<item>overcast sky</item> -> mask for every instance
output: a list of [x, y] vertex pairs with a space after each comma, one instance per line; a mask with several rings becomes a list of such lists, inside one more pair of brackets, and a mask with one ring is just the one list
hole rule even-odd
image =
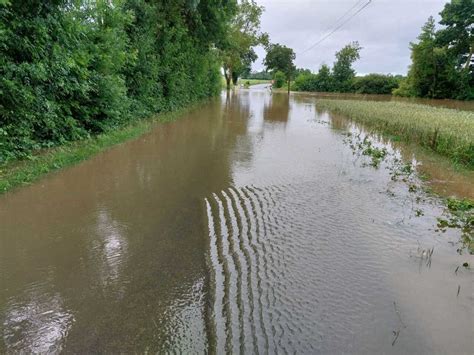
[[[431, 14], [439, 21], [439, 14], [447, 0], [373, 0], [367, 7], [319, 45], [305, 53], [301, 53], [328, 33], [351, 15], [348, 15], [338, 22], [336, 21], [352, 7], [358, 4], [351, 12], [352, 15], [369, 0], [255, 0], [265, 7], [261, 25], [262, 30], [270, 35], [271, 43], [280, 43], [290, 47], [297, 53], [295, 65], [317, 71], [324, 62], [332, 67], [335, 52], [351, 41], [358, 41], [363, 48], [361, 52], [361, 58], [354, 66], [359, 75], [373, 72], [399, 74], [406, 74], [410, 59], [409, 42], [416, 40], [422, 26]], [[265, 55], [263, 48], [257, 48], [258, 60], [254, 63], [253, 70], [263, 70], [262, 62]]]

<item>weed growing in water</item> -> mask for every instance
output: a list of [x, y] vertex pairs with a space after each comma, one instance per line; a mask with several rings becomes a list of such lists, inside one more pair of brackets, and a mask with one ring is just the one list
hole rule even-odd
[[[352, 150], [354, 155], [370, 157], [371, 162], [361, 164], [364, 166], [371, 166], [377, 169], [382, 162], [386, 162], [386, 166], [390, 173], [390, 179], [394, 182], [401, 181], [407, 186], [409, 194], [412, 198], [412, 211], [415, 217], [420, 217], [424, 215], [422, 208], [415, 208], [415, 205], [425, 201], [426, 194], [431, 192], [423, 185], [423, 181], [426, 181], [426, 176], [419, 176], [416, 171], [416, 163], [412, 162], [405, 162], [398, 156], [397, 152], [390, 151], [385, 147], [379, 147], [377, 141], [361, 131], [354, 133], [349, 132], [345, 134], [344, 142], [349, 145]], [[449, 228], [457, 229], [461, 232], [460, 244], [457, 250], [460, 255], [466, 249], [470, 254], [474, 254], [474, 201], [467, 199], [448, 198], [445, 201], [446, 208], [441, 217], [437, 217], [437, 229], [434, 231], [444, 233]], [[387, 191], [389, 196], [395, 197], [395, 193], [389, 189]]]
[[461, 254], [465, 248], [470, 254], [474, 254], [474, 201], [467, 199], [448, 198], [446, 205], [447, 207], [442, 216], [437, 218], [438, 224], [437, 222], [438, 231], [444, 232], [449, 228], [458, 228], [461, 232], [461, 236], [460, 245], [457, 251]]

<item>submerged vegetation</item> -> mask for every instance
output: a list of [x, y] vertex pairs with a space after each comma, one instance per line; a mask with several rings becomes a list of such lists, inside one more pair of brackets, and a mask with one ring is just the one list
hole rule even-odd
[[461, 253], [466, 248], [470, 254], [474, 254], [474, 201], [467, 199], [461, 199], [449, 198], [447, 201], [447, 208], [443, 216], [438, 218], [438, 230], [443, 232], [447, 230], [447, 228], [456, 228], [460, 229], [462, 233], [461, 244], [457, 251]]
[[[414, 217], [419, 217], [424, 216], [424, 211], [419, 206], [420, 202], [426, 202], [428, 194], [432, 194], [431, 190], [425, 186], [423, 182], [425, 177], [418, 172], [416, 163], [412, 161], [405, 161], [401, 158], [396, 149], [395, 150], [381, 142], [372, 135], [358, 129], [354, 132], [349, 132], [345, 134], [344, 143], [349, 145], [357, 159], [362, 156], [366, 157], [362, 162], [362, 166], [369, 166], [378, 169], [383, 161], [386, 169], [389, 171], [390, 179], [393, 183], [402, 182], [406, 187], [410, 200], [409, 206]], [[436, 226], [435, 231], [439, 233], [444, 233], [449, 229], [454, 229], [460, 232], [457, 251], [461, 255], [465, 250], [470, 254], [474, 254], [474, 201], [467, 198], [457, 198], [452, 196], [443, 199], [444, 210], [440, 216], [436, 219]], [[415, 255], [423, 260], [426, 257], [427, 264], [431, 265], [431, 257], [434, 249], [419, 249]], [[386, 192], [389, 196], [394, 198], [395, 194], [390, 186]]]
[[474, 112], [455, 110], [408, 103], [392, 102], [359, 101], [351, 100], [317, 100], [318, 108], [334, 111], [346, 115], [350, 118], [388, 134], [397, 136], [401, 139], [419, 144], [442, 155], [449, 157], [453, 162], [469, 169], [474, 169]]

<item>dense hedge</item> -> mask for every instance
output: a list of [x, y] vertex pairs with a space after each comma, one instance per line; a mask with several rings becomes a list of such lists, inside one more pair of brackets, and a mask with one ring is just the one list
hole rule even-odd
[[81, 1], [63, 0], [1, 0], [0, 8], [0, 162], [28, 156], [33, 150], [87, 137], [108, 130], [153, 113], [177, 108], [199, 99], [218, 93], [220, 86], [220, 75], [215, 46], [223, 36], [234, 2], [226, 0], [113, 0]]
[[[402, 79], [402, 76], [396, 76], [380, 74], [369, 74], [365, 76], [354, 77], [351, 81], [347, 89], [342, 92], [368, 94], [391, 94], [394, 89], [399, 87], [399, 84]], [[309, 73], [304, 73], [297, 76], [292, 89], [299, 91], [328, 92], [341, 92], [338, 88], [338, 85], [328, 69], [327, 71], [321, 71], [317, 74]]]
[[393, 90], [399, 87], [400, 82], [403, 78], [401, 76], [397, 76], [378, 74], [367, 74], [369, 75], [354, 78], [352, 86], [354, 92], [358, 93], [367, 94], [391, 94]]

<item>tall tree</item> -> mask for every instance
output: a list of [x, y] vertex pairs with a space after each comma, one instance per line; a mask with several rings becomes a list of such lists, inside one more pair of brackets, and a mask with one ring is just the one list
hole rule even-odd
[[283, 45], [277, 44], [270, 44], [267, 48], [267, 53], [264, 62], [266, 69], [275, 73], [278, 71], [285, 73], [288, 86], [288, 95], [290, 92], [290, 83], [296, 69], [294, 62], [296, 55], [292, 49]]
[[349, 44], [336, 53], [336, 61], [333, 67], [333, 72], [334, 90], [341, 92], [348, 92], [351, 88], [352, 82], [355, 76], [355, 71], [352, 67], [352, 65], [356, 60], [360, 58], [360, 51], [362, 48], [357, 41]]
[[320, 68], [318, 73], [317, 76], [317, 91], [328, 92], [333, 90], [333, 80], [334, 82], [329, 66], [325, 64], [323, 64]]
[[431, 16], [422, 28], [422, 32], [418, 37], [419, 43], [410, 43], [412, 54], [411, 53], [412, 64], [409, 70], [408, 77], [414, 89], [417, 96], [425, 96], [434, 97], [436, 86], [437, 63], [435, 55], [435, 22], [433, 17]]
[[442, 9], [440, 23], [445, 26], [437, 32], [433, 17], [429, 18], [418, 38], [418, 43], [410, 43], [412, 63], [409, 69], [407, 79], [401, 82], [399, 89], [395, 90], [394, 94], [405, 96], [417, 96], [438, 98], [474, 99], [474, 60], [473, 56], [474, 46], [474, 0], [452, 0]]
[[455, 97], [460, 98], [474, 98], [474, 59], [473, 55], [474, 51], [474, 0], [453, 0], [446, 4], [443, 10], [440, 14], [441, 18], [440, 24], [446, 26], [437, 32], [437, 39], [438, 45], [444, 47], [447, 55], [451, 60], [453, 68], [449, 68], [454, 71], [457, 88]]
[[406, 81], [401, 84], [400, 89], [394, 92], [396, 93], [413, 96], [436, 98], [457, 97], [461, 83], [459, 76], [460, 73], [456, 69], [455, 57], [447, 46], [439, 47], [434, 17], [430, 17], [423, 27], [421, 33], [418, 37], [418, 43], [410, 43], [412, 64], [410, 66]]
[[437, 36], [439, 44], [443, 46], [447, 45], [449, 49], [458, 59], [460, 64], [466, 70], [471, 70], [474, 65], [473, 59], [474, 47], [474, 1], [470, 0], [454, 0], [446, 4], [443, 10], [440, 14], [441, 18], [440, 24], [447, 27], [438, 31]]
[[266, 44], [268, 41], [268, 35], [260, 31], [260, 17], [264, 10], [263, 6], [258, 6], [254, 0], [239, 0], [227, 33], [227, 37], [222, 46], [223, 69], [228, 90], [233, 80], [235, 84], [242, 72], [247, 71], [251, 65], [257, 58], [253, 48], [260, 44]]

